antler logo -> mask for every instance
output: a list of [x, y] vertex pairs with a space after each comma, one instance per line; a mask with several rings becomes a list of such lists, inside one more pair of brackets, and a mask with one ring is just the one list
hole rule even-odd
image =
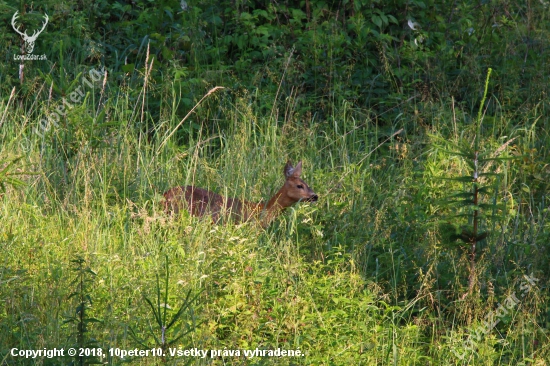
[[45, 14], [45, 21], [42, 27], [39, 31], [35, 31], [31, 36], [27, 35], [26, 30], [24, 33], [19, 30], [15, 23], [18, 15], [18, 11], [16, 11], [12, 18], [11, 24], [14, 29], [17, 33], [21, 35], [25, 43], [25, 50], [29, 54], [33, 52], [36, 39], [45, 28], [48, 22], [49, 18], [47, 14]]

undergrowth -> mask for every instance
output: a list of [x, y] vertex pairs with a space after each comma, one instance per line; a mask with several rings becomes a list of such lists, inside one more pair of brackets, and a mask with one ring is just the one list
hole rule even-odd
[[[550, 141], [547, 112], [545, 4], [485, 3], [478, 5], [437, 3], [434, 9], [447, 10], [448, 19], [415, 0], [405, 13], [398, 11], [402, 2], [376, 7], [360, 1], [315, 6], [300, 12], [288, 4], [279, 10], [255, 9], [250, 1], [233, 8], [222, 1], [227, 17], [216, 19], [218, 7], [207, 1], [178, 13], [173, 10], [187, 2], [167, 2], [153, 11], [143, 0], [126, 6], [102, 1], [75, 5], [75, 15], [66, 31], [54, 26], [64, 36], [59, 43], [47, 34], [49, 64], [25, 64], [25, 75], [18, 77], [18, 62], [1, 65], [0, 110], [0, 296], [0, 365], [92, 363], [117, 364], [384, 365], [547, 365], [549, 357], [548, 305]], [[254, 201], [267, 200], [282, 184], [282, 169], [286, 160], [303, 161], [303, 178], [321, 198], [314, 204], [299, 204], [289, 209], [265, 230], [251, 224], [221, 225], [185, 214], [170, 217], [162, 211], [162, 193], [172, 186], [191, 184], [228, 196]], [[76, 345], [101, 349], [101, 357], [22, 358], [19, 350], [68, 349]], [[300, 350], [300, 356], [246, 358], [244, 351]], [[120, 350], [153, 349], [156, 355], [121, 357]], [[96, 43], [89, 29], [104, 28], [107, 43]], [[207, 357], [177, 355], [179, 350], [207, 350]], [[69, 11], [62, 3], [46, 2], [58, 12], [52, 21]], [[17, 50], [11, 34], [0, 36], [0, 41]], [[85, 96], [77, 100], [69, 99], [79, 85]], [[262, 36], [256, 39], [236, 33], [238, 28]], [[125, 29], [113, 35], [112, 28], [125, 21]], [[490, 83], [485, 85], [488, 66], [494, 68]], [[75, 43], [85, 38], [86, 49]], [[116, 49], [131, 40], [122, 53]], [[227, 55], [234, 66], [224, 64]], [[277, 33], [282, 43], [272, 41]]]

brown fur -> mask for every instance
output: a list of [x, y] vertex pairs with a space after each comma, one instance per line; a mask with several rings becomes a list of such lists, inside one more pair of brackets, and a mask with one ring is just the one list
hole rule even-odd
[[210, 214], [214, 222], [218, 222], [222, 215], [230, 215], [235, 222], [245, 222], [251, 220], [259, 220], [261, 225], [265, 227], [279, 214], [285, 209], [300, 201], [314, 202], [318, 199], [317, 195], [300, 177], [302, 170], [301, 160], [294, 168], [289, 160], [284, 169], [285, 183], [273, 197], [266, 203], [257, 203], [231, 198], [225, 198], [218, 194], [205, 189], [192, 186], [181, 186], [172, 188], [164, 193], [165, 200], [164, 205], [166, 213], [177, 213], [184, 208], [193, 215], [199, 217]]

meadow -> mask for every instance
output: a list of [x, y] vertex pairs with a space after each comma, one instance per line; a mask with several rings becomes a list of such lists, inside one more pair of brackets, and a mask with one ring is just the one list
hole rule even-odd
[[[36, 13], [48, 11], [50, 24], [37, 40], [35, 54], [47, 54], [47, 61], [14, 59], [24, 43], [9, 25], [17, 5], [0, 4], [8, 33], [0, 37], [6, 55], [0, 73], [0, 365], [158, 365], [547, 365], [550, 359], [548, 274], [550, 229], [548, 192], [550, 177], [548, 99], [548, 24], [546, 3], [492, 2], [475, 5], [455, 4], [453, 21], [442, 21], [436, 11], [447, 14], [446, 2], [432, 2], [433, 11], [412, 1], [408, 11], [424, 29], [407, 23], [404, 0], [384, 5], [367, 2], [296, 5], [286, 2], [277, 11], [261, 2], [219, 2], [225, 13], [209, 1], [193, 3], [162, 1], [156, 6], [143, 2], [46, 2]], [[163, 193], [171, 187], [191, 184], [223, 195], [258, 202], [270, 198], [284, 182], [283, 169], [287, 160], [304, 162], [302, 177], [320, 198], [317, 202], [293, 205], [265, 229], [252, 222], [237, 224], [163, 212]], [[467, 25], [479, 31], [468, 36]]]

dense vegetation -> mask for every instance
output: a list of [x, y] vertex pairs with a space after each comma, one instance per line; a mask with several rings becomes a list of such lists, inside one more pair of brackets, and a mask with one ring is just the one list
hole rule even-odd
[[[130, 364], [449, 365], [547, 365], [550, 357], [548, 279], [550, 230], [548, 193], [550, 178], [549, 62], [549, 1], [492, 0], [471, 2], [433, 0], [251, 1], [208, 0], [56, 1], [0, 1], [2, 61], [0, 65], [0, 252], [0, 364]], [[317, 203], [296, 205], [265, 230], [251, 224], [216, 224], [187, 215], [169, 217], [161, 210], [162, 193], [171, 186], [193, 184], [227, 195], [259, 201], [272, 195], [283, 181], [282, 169], [287, 159], [303, 160], [303, 178], [321, 198]], [[21, 60], [18, 56], [30, 52], [12, 24], [29, 35], [44, 25], [46, 12], [49, 23], [37, 38], [32, 54], [46, 56], [46, 60]], [[11, 355], [14, 350], [65, 349], [65, 356], [28, 359]], [[155, 350], [156, 355], [125, 357], [111, 350]], [[227, 350], [216, 354], [173, 356], [172, 351]], [[66, 355], [69, 347], [90, 349], [81, 358]], [[301, 352], [297, 355], [267, 354], [278, 350]], [[256, 358], [243, 353], [258, 350]]]

